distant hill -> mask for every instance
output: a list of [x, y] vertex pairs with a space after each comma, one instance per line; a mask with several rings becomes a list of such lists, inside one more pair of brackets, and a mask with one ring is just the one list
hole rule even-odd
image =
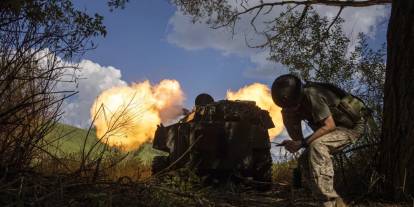
[[[88, 132], [87, 130], [64, 124], [58, 123], [54, 129], [46, 136], [48, 141], [50, 141], [52, 146], [48, 147], [48, 150], [58, 155], [67, 154], [77, 153], [81, 152], [81, 150]], [[96, 130], [91, 130], [86, 141], [86, 147], [88, 148], [97, 143], [97, 147], [104, 147], [105, 145], [97, 140], [96, 135]]]
[[[88, 131], [84, 129], [64, 124], [58, 123], [54, 129], [47, 135], [47, 141], [51, 142], [51, 146], [47, 147], [48, 151], [58, 156], [65, 156], [71, 154], [77, 154], [81, 152], [83, 144], [85, 143], [85, 138], [87, 137]], [[145, 143], [138, 149], [129, 153], [132, 155], [127, 157], [130, 159], [139, 159], [142, 163], [146, 164], [150, 164], [154, 156], [164, 154], [157, 150], [152, 149], [152, 143]], [[86, 149], [90, 149], [95, 143], [97, 148], [101, 149], [106, 146], [104, 143], [98, 141], [96, 136], [96, 132], [93, 128], [90, 132], [86, 141]], [[114, 150], [118, 150], [116, 148], [110, 147]]]

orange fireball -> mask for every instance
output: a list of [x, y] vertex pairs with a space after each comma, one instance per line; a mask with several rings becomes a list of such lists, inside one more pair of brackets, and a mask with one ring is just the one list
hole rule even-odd
[[181, 89], [180, 84], [175, 80], [162, 80], [158, 85], [151, 85], [149, 81], [145, 81], [140, 83], [135, 83], [130, 86], [122, 86], [109, 89], [102, 92], [95, 101], [91, 109], [91, 114], [98, 138], [110, 145], [119, 147], [124, 150], [131, 150], [136, 149], [142, 144], [153, 139], [156, 128], [158, 124], [176, 119], [181, 113], [184, 100], [184, 94]]
[[270, 138], [273, 138], [280, 134], [283, 129], [283, 123], [281, 113], [281, 108], [274, 104], [271, 95], [270, 89], [266, 85], [258, 83], [254, 83], [244, 87], [235, 92], [228, 90], [227, 93], [227, 99], [232, 100], [246, 100], [255, 101], [257, 105], [262, 109], [268, 111], [275, 125], [275, 128], [269, 129], [269, 134]]

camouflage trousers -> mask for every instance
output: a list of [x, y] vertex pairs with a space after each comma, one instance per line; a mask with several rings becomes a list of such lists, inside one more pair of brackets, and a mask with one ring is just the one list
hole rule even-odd
[[305, 182], [312, 192], [314, 198], [321, 202], [321, 206], [330, 207], [335, 205], [335, 200], [339, 198], [339, 196], [334, 188], [334, 171], [333, 167], [332, 154], [338, 152], [354, 141], [359, 138], [360, 134], [353, 130], [337, 127], [335, 130], [313, 141], [300, 157], [299, 159], [299, 163]]

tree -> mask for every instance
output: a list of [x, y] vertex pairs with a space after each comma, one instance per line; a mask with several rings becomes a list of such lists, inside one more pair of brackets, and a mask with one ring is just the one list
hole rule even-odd
[[382, 155], [381, 170], [392, 184], [391, 193], [397, 198], [409, 194], [413, 195], [414, 189], [414, 165], [411, 164], [414, 162], [414, 121], [412, 118], [414, 114], [414, 80], [414, 40], [413, 36], [414, 26], [414, 2], [409, 0], [394, 0], [392, 3], [391, 17], [389, 23], [387, 37], [387, 55], [386, 76], [384, 96], [384, 118], [382, 134]]
[[74, 8], [70, 0], [57, 1], [53, 0], [5, 0], [0, 2], [0, 172], [5, 175], [9, 172], [11, 174], [23, 169], [27, 169], [36, 159], [37, 152], [44, 150], [43, 146], [48, 144], [45, 136], [58, 120], [61, 114], [60, 106], [63, 100], [75, 94], [75, 91], [62, 91], [56, 86], [60, 82], [65, 81], [74, 82], [77, 78], [66, 72], [68, 68], [77, 68], [72, 64], [67, 63], [87, 51], [94, 48], [91, 37], [107, 34], [102, 23], [102, 17], [96, 14], [91, 16]]
[[[381, 154], [379, 169], [385, 176], [383, 190], [393, 198], [398, 199], [410, 197], [414, 192], [414, 165], [410, 164], [414, 161], [414, 122], [412, 118], [414, 114], [414, 69], [414, 39], [412, 35], [414, 30], [414, 1], [410, 0], [365, 0], [359, 1], [319, 0], [295, 1], [297, 0], [267, 2], [257, 1], [251, 7], [246, 0], [236, 1], [236, 6], [232, 6], [228, 1], [218, 0], [172, 0], [184, 13], [193, 16], [193, 22], [204, 20], [214, 28], [227, 27], [234, 28], [241, 16], [250, 15], [250, 22], [255, 28], [255, 22], [259, 16], [272, 15], [271, 11], [276, 7], [283, 7], [287, 11], [281, 14], [293, 12], [301, 8], [300, 16], [289, 26], [285, 29], [293, 30], [301, 25], [302, 21], [307, 17], [309, 9], [312, 5], [338, 6], [338, 13], [328, 26], [325, 32], [332, 35], [329, 30], [339, 18], [344, 8], [349, 7], [364, 7], [382, 4], [391, 4], [392, 8], [389, 22], [387, 38], [387, 58], [384, 91], [384, 104], [380, 154]], [[272, 40], [279, 37], [280, 31], [270, 30], [261, 31], [260, 34], [265, 36], [267, 41], [261, 46], [270, 47]], [[278, 17], [266, 21], [269, 28], [274, 28]]]

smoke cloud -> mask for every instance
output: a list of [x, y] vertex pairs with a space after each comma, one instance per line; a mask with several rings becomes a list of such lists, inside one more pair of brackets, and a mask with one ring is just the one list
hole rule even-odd
[[137, 83], [127, 86], [114, 87], [107, 90], [103, 91], [95, 101], [92, 107], [90, 114], [97, 131], [97, 137], [112, 146], [116, 146], [126, 150], [138, 149], [140, 145], [148, 141], [152, 141], [155, 132], [158, 124], [172, 121], [181, 115], [183, 104], [185, 97], [177, 80], [162, 80], [160, 83], [153, 85], [148, 81]]

